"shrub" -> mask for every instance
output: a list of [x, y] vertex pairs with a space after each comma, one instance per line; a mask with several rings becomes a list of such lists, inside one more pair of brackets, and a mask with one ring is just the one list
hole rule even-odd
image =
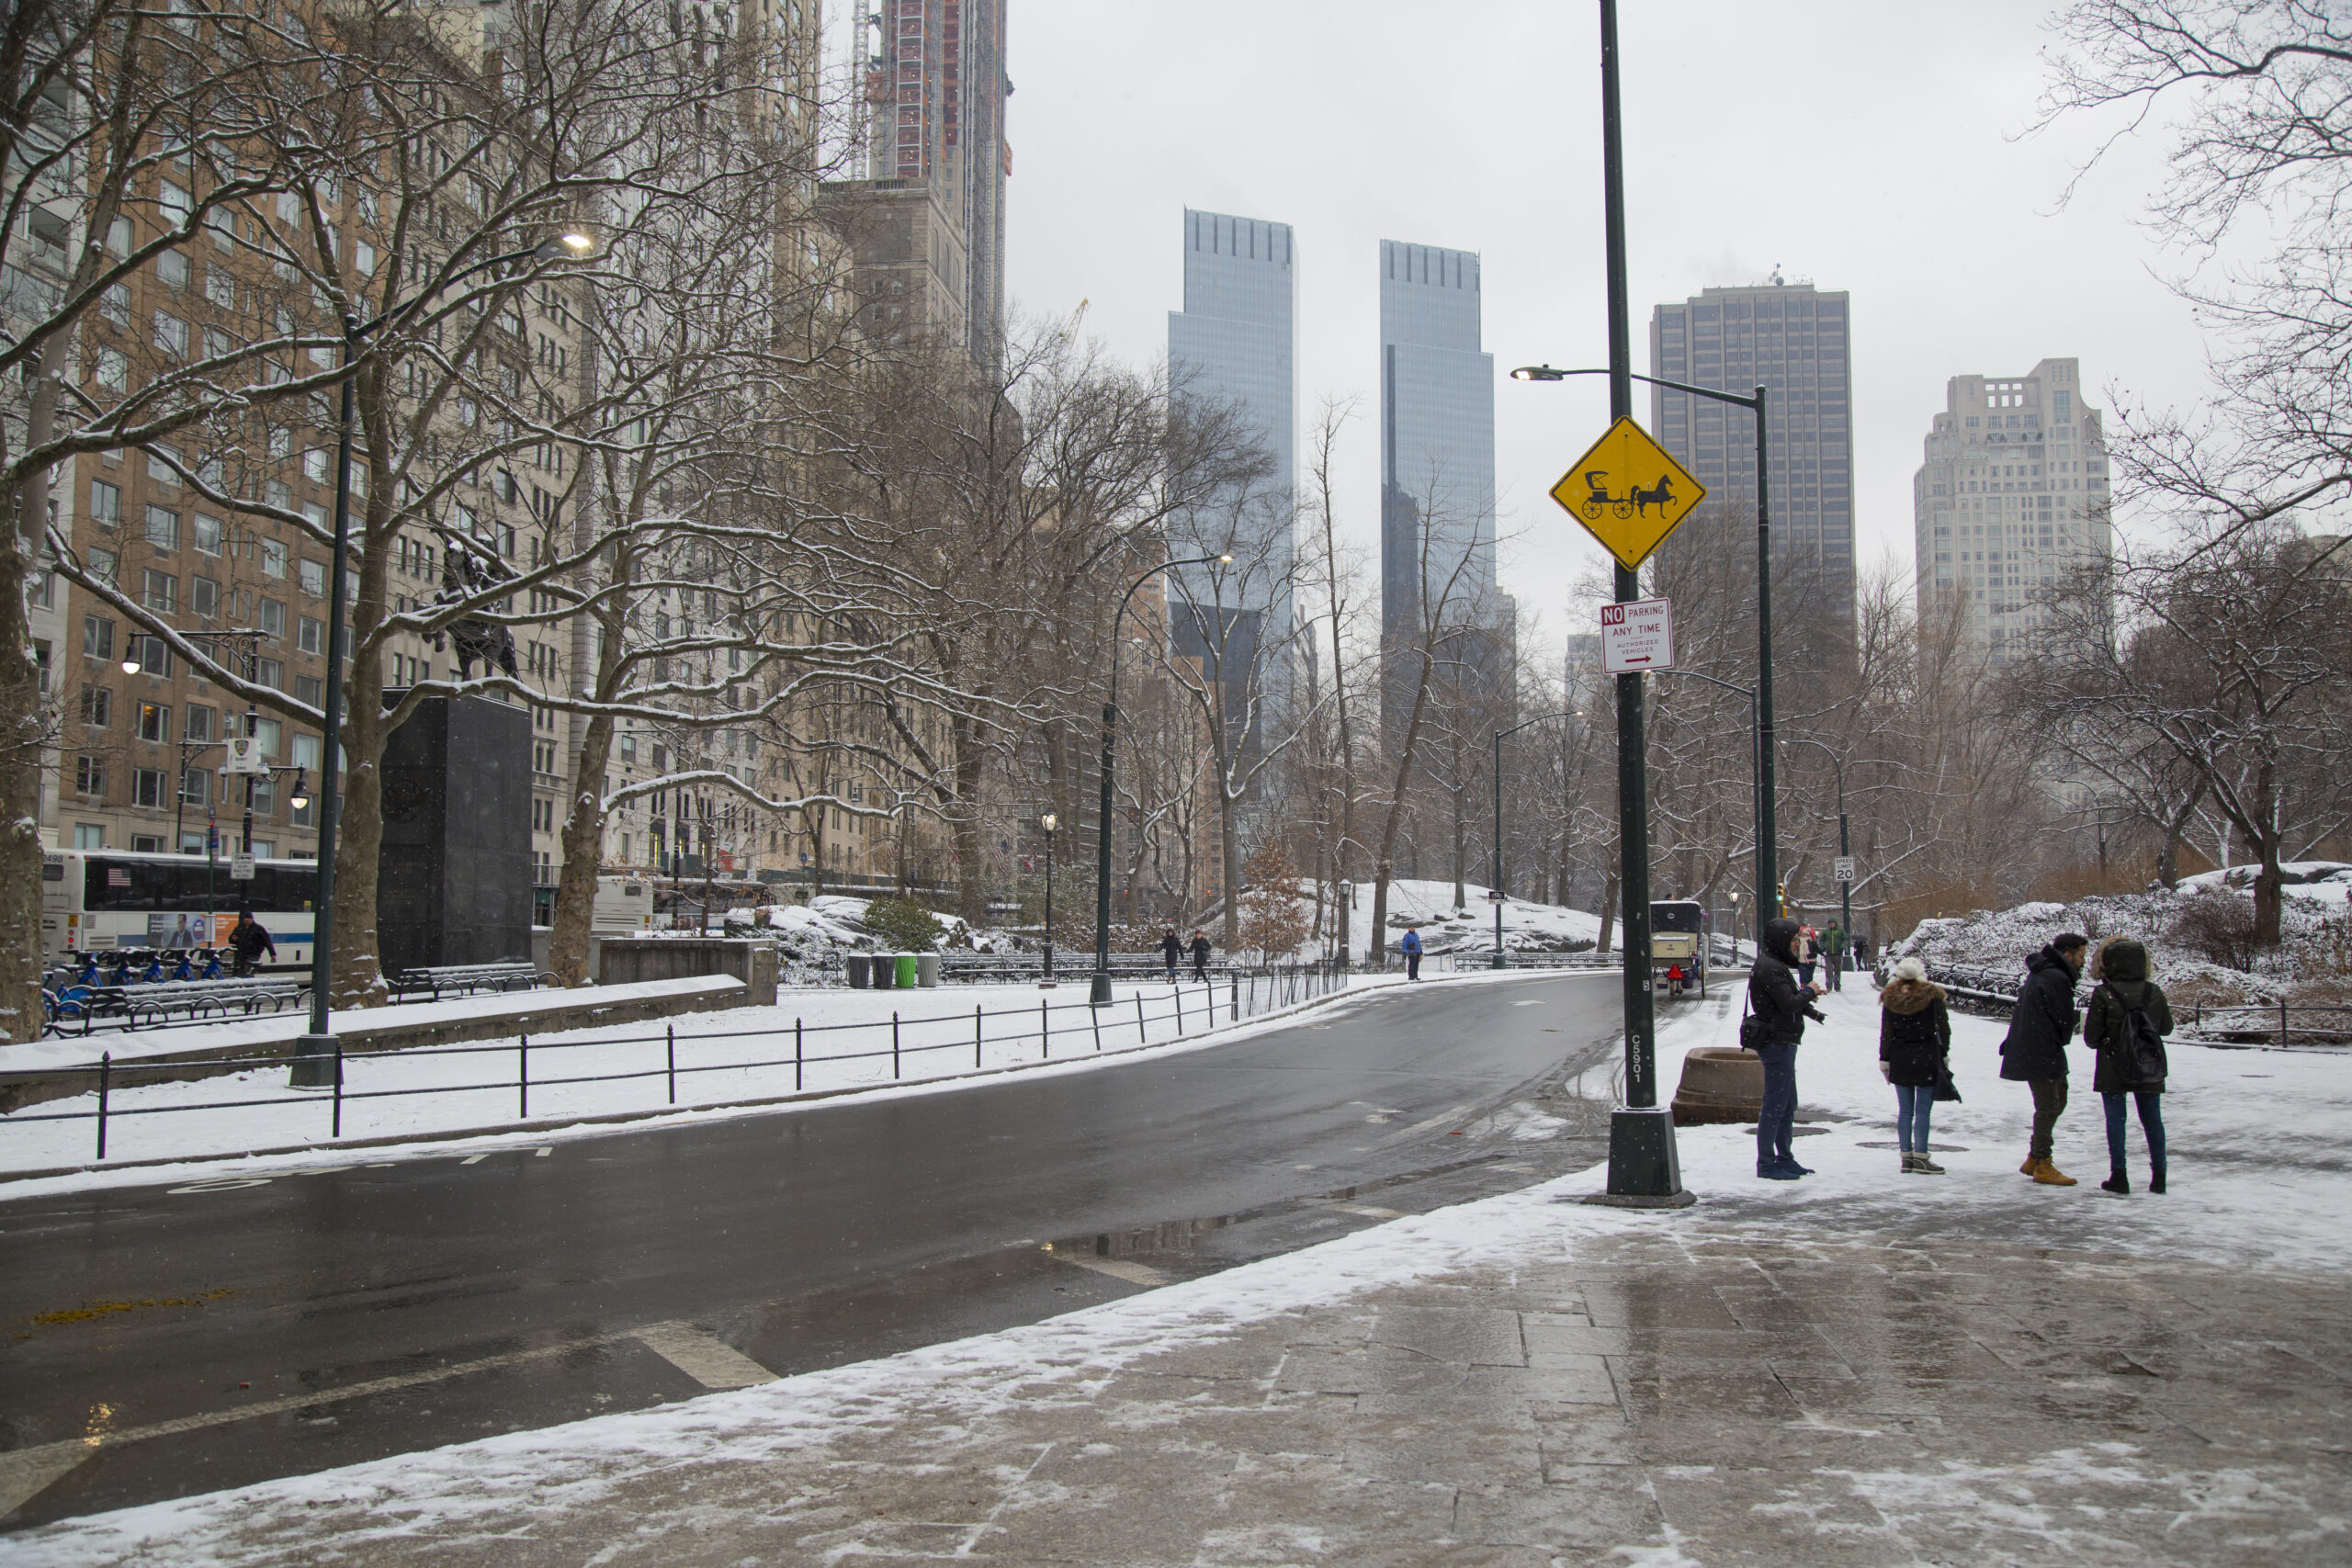
[[872, 900], [862, 923], [885, 951], [935, 952], [945, 931], [933, 911], [909, 899], [884, 897]]
[[2167, 935], [2175, 944], [2219, 966], [2251, 973], [2263, 950], [2256, 939], [2253, 899], [2236, 892], [2217, 888], [2204, 890], [2180, 900], [2172, 916]]

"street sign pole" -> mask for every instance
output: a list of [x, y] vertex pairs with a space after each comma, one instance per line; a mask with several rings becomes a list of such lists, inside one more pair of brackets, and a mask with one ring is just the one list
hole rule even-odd
[[[1654, 1005], [1651, 983], [1650, 885], [1642, 673], [1617, 675], [1623, 1005], [1625, 1037], [1625, 1103], [1612, 1113], [1610, 1166], [1604, 1201], [1636, 1206], [1679, 1206], [1694, 1201], [1682, 1188], [1671, 1116], [1657, 1104]], [[1610, 402], [1612, 423], [1633, 416], [1629, 288], [1627, 271], [1616, 0], [1599, 0], [1600, 12]], [[1620, 560], [1615, 570], [1614, 599], [1621, 604], [1641, 599], [1639, 576]]]

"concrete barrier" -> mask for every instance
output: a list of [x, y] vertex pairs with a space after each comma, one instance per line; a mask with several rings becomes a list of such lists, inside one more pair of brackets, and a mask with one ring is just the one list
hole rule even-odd
[[776, 1003], [780, 963], [777, 944], [771, 941], [730, 938], [616, 936], [592, 938], [591, 972], [599, 985], [625, 985], [702, 976], [729, 975], [743, 982], [748, 993], [742, 1005], [773, 1007]]

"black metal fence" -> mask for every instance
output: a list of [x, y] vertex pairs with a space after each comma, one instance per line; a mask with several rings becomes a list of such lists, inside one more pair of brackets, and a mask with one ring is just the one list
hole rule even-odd
[[[2352, 1044], [2352, 1006], [2267, 1002], [2234, 1004], [2194, 1004], [2174, 1008], [2175, 1024], [2182, 1038], [2224, 1044]], [[2024, 976], [1962, 966], [1929, 965], [1928, 976], [1958, 1003], [1978, 1012], [2000, 1016], [2013, 1009], [2023, 987]], [[2095, 984], [2077, 984], [2076, 1006], [2086, 1006]], [[1882, 965], [1880, 978], [1883, 984], [1892, 968]]]
[[[529, 1038], [345, 1055], [338, 1043], [332, 1089], [250, 1099], [133, 1106], [113, 1104], [119, 1090], [187, 1077], [188, 1064], [116, 1062], [108, 1052], [93, 1066], [0, 1072], [0, 1081], [85, 1074], [94, 1100], [87, 1107], [0, 1116], [0, 1126], [82, 1119], [94, 1122], [95, 1159], [107, 1159], [111, 1124], [126, 1117], [301, 1104], [325, 1111], [327, 1142], [345, 1136], [346, 1110], [369, 1101], [440, 1095], [510, 1091], [515, 1096], [513, 1119], [470, 1126], [484, 1133], [531, 1121], [532, 1094], [581, 1084], [662, 1079], [663, 1107], [710, 1108], [763, 1101], [804, 1092], [808, 1068], [833, 1063], [889, 1061], [889, 1076], [848, 1089], [984, 1072], [989, 1048], [1037, 1046], [1035, 1059], [1003, 1062], [996, 1070], [1041, 1066], [1076, 1055], [1115, 1054], [1162, 1045], [1227, 1024], [1298, 1005], [1344, 988], [1345, 972], [1324, 963], [1237, 972], [1207, 984], [1178, 984], [1160, 996], [1136, 994], [1098, 1010], [1084, 999], [969, 1011], [969, 1038], [909, 1042], [909, 1031], [964, 1022], [963, 1012], [847, 1023], [810, 1024], [797, 1017], [789, 1029], [659, 1032], [586, 1041], [533, 1042]], [[500, 1069], [495, 1077], [457, 1084], [364, 1088], [350, 1083], [353, 1071], [443, 1059], [475, 1059]], [[681, 1079], [690, 1092], [697, 1074], [764, 1074], [757, 1094], [681, 1101]], [[642, 1046], [644, 1065], [619, 1071], [564, 1074], [565, 1054]], [[692, 1061], [697, 1042], [775, 1040], [775, 1054], [756, 1060]], [[207, 1059], [201, 1066], [208, 1074], [286, 1066], [282, 1055]], [[827, 1051], [828, 1036], [853, 1048]], [[970, 1051], [969, 1068], [949, 1055]], [[1174, 1026], [1154, 1039], [1154, 1023]], [[1122, 1043], [1130, 1027], [1137, 1040]]]

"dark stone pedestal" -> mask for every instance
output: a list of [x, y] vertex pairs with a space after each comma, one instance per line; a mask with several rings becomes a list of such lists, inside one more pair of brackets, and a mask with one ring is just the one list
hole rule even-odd
[[531, 764], [528, 713], [520, 705], [470, 698], [427, 700], [389, 739], [382, 764], [383, 830], [377, 910], [379, 962], [388, 976], [413, 967], [531, 958]]
[[1633, 1108], [1620, 1106], [1611, 1116], [1610, 1168], [1606, 1191], [1586, 1201], [1624, 1207], [1683, 1207], [1696, 1201], [1681, 1185], [1671, 1111], [1666, 1107]]

